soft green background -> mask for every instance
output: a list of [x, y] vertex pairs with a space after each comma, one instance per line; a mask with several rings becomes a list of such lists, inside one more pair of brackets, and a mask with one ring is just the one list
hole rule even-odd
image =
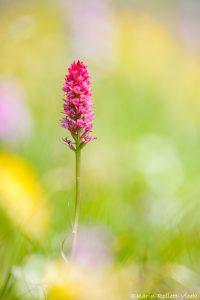
[[[94, 132], [97, 140], [88, 145], [82, 152], [82, 202], [80, 222], [83, 225], [99, 225], [112, 232], [113, 238], [111, 249], [115, 261], [121, 264], [137, 264], [149, 267], [151, 271], [146, 270], [147, 278], [170, 263], [182, 266], [182, 274], [185, 279], [179, 282], [164, 273], [156, 285], [156, 289], [193, 290], [200, 283], [199, 279], [200, 255], [199, 181], [200, 161], [199, 155], [200, 139], [200, 125], [199, 121], [200, 103], [200, 47], [198, 31], [200, 8], [197, 1], [148, 1], [148, 8], [145, 2], [110, 2], [105, 14], [106, 22], [97, 26], [108, 26], [109, 35], [103, 37], [107, 30], [102, 31], [102, 36], [97, 30], [96, 43], [104, 44], [104, 56], [100, 57], [98, 53], [83, 53], [80, 45], [76, 46], [74, 33], [68, 12], [68, 4], [57, 1], [22, 1], [8, 2], [0, 1], [0, 78], [16, 80], [23, 88], [33, 117], [33, 131], [27, 142], [11, 145], [2, 144], [2, 151], [16, 154], [32, 166], [46, 198], [50, 212], [50, 224], [45, 236], [37, 242], [30, 237], [23, 235], [9, 218], [4, 208], [1, 209], [1, 242], [0, 247], [1, 283], [14, 265], [23, 263], [24, 258], [34, 252], [49, 257], [59, 256], [59, 246], [65, 230], [69, 228], [70, 218], [72, 214], [74, 194], [74, 154], [62, 143], [62, 137], [67, 134], [59, 125], [62, 108], [62, 93], [61, 88], [68, 65], [75, 59], [79, 58], [87, 63], [91, 77], [95, 113]], [[188, 35], [188, 24], [177, 25], [179, 19], [193, 22], [193, 31]], [[90, 47], [90, 38], [85, 34], [85, 42]], [[87, 26], [95, 25], [95, 17]], [[70, 201], [70, 209], [66, 206]], [[195, 284], [190, 272], [195, 278]]]

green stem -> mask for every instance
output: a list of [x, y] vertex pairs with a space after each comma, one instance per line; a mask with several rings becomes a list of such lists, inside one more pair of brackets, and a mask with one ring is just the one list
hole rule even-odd
[[75, 211], [73, 227], [72, 234], [72, 250], [71, 254], [73, 258], [74, 257], [76, 250], [77, 237], [78, 225], [79, 218], [80, 204], [80, 169], [81, 151], [78, 149], [77, 148], [75, 153], [76, 161], [76, 192], [75, 207]]

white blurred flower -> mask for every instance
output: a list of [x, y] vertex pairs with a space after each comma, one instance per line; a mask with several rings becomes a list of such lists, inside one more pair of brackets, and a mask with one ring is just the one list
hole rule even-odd
[[24, 266], [14, 266], [12, 271], [13, 275], [16, 280], [16, 287], [19, 295], [25, 295], [29, 299], [44, 299], [45, 291], [45, 287], [43, 283], [43, 279], [45, 267], [47, 263], [46, 259], [42, 256], [32, 255], [27, 258], [23, 265]]
[[177, 226], [177, 225], [182, 219], [184, 215], [184, 211], [182, 206], [180, 200], [174, 197], [169, 197], [161, 196], [163, 197], [158, 197], [150, 198], [148, 204], [148, 213], [147, 217], [150, 223], [156, 227], [165, 228], [169, 229], [170, 228]]
[[87, 299], [98, 300], [106, 299], [113, 300], [118, 300], [127, 299], [131, 292], [134, 284], [133, 277], [132, 268], [123, 267], [118, 267], [111, 265], [107, 268], [103, 269], [95, 268], [95, 265], [91, 266], [84, 266], [74, 262], [65, 263], [63, 260], [57, 259], [49, 261], [44, 257], [37, 255], [33, 255], [28, 257], [22, 266], [14, 267], [13, 274], [16, 280], [16, 288], [19, 295], [25, 295], [27, 299], [67, 300], [89, 300]]
[[178, 282], [184, 287], [193, 291], [193, 292], [197, 292], [200, 293], [200, 277], [198, 273], [191, 269], [187, 266], [179, 264], [173, 264], [171, 268], [171, 277]]
[[178, 157], [171, 141], [163, 136], [156, 134], [150, 134], [142, 137], [138, 142], [136, 146], [135, 156], [136, 162], [137, 167], [141, 173], [143, 173], [146, 180], [153, 192], [169, 195], [173, 194], [180, 186], [182, 184], [184, 177], [184, 171], [181, 162]]

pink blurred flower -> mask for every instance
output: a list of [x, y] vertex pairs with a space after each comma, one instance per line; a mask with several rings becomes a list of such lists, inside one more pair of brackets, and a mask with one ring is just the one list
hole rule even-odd
[[80, 264], [80, 265], [84, 265], [100, 267], [106, 266], [112, 262], [112, 256], [109, 248], [111, 241], [112, 237], [110, 233], [105, 230], [101, 228], [95, 227], [85, 227], [87, 228], [82, 228], [79, 232], [77, 240], [75, 256], [74, 258], [76, 262]]
[[90, 60], [94, 63], [99, 65], [104, 68], [107, 68], [115, 62], [115, 49], [114, 44], [115, 28], [114, 21], [113, 12], [112, 8], [107, 0], [74, 0], [72, 1], [63, 1], [67, 15], [68, 19], [69, 27], [71, 34], [71, 44], [75, 55], [82, 57], [85, 59]]
[[[66, 116], [61, 120], [62, 127], [68, 129], [71, 133], [75, 141], [79, 140], [81, 146], [95, 139], [95, 138], [90, 135], [92, 128], [93, 124], [92, 124], [94, 113], [90, 110], [93, 106], [91, 98], [90, 83], [89, 75], [86, 67], [83, 62], [78, 61], [71, 64], [68, 70], [68, 73], [65, 78], [65, 82], [63, 86], [64, 96], [64, 110], [63, 114]], [[67, 138], [62, 139], [66, 142], [71, 149], [75, 149], [72, 141]]]
[[190, 50], [199, 52], [200, 48], [200, 43], [199, 39], [200, 31], [199, 5], [198, 3], [196, 8], [193, 2], [193, 6], [189, 1], [180, 1], [177, 8], [177, 13], [175, 23], [176, 21], [178, 38], [182, 38], [182, 40], [184, 43], [186, 48]]
[[19, 85], [12, 81], [2, 80], [0, 83], [0, 140], [6, 143], [15, 143], [20, 142], [29, 136], [32, 126], [32, 121], [31, 117], [30, 112], [24, 100], [24, 96], [22, 91]]

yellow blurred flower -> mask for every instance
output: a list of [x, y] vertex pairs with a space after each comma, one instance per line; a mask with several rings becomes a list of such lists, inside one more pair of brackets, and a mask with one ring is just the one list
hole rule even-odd
[[125, 12], [118, 16], [117, 22], [119, 30], [118, 31], [118, 35], [116, 40], [116, 44], [118, 50], [119, 62], [122, 62], [122, 68], [129, 69], [132, 73], [134, 69], [144, 71], [151, 75], [158, 75], [163, 72], [163, 68], [168, 66], [169, 63], [172, 62], [174, 55], [176, 54], [177, 46], [175, 41], [170, 34], [164, 27], [164, 26], [152, 17], [142, 14], [134, 15], [131, 13]]
[[51, 263], [47, 266], [46, 273], [44, 280], [46, 284], [47, 288], [47, 300], [91, 300], [89, 299], [97, 300], [119, 300], [128, 298], [130, 296], [133, 285], [133, 281], [132, 272], [128, 269], [122, 269], [114, 267], [106, 268], [91, 268], [85, 267], [78, 265], [72, 263], [66, 264], [61, 261], [56, 261]]
[[5, 210], [7, 214], [10, 218], [22, 231], [24, 233], [34, 238], [40, 238], [44, 234], [46, 230], [48, 225], [49, 215], [49, 210], [42, 191], [36, 179], [33, 171], [29, 165], [20, 158], [16, 156], [5, 153], [0, 153], [0, 204]]
[[129, 81], [134, 81], [141, 77], [143, 86], [145, 86], [147, 80], [160, 96], [170, 107], [178, 115], [185, 121], [185, 119], [193, 122], [199, 125], [200, 101], [199, 103], [200, 89], [200, 65], [199, 54], [195, 54], [188, 51], [177, 37], [160, 22], [155, 19], [151, 16], [142, 13], [134, 14], [127, 12], [122, 12], [115, 21], [118, 25], [118, 33], [116, 41], [116, 48], [118, 52], [118, 60], [120, 64], [120, 68]]
[[179, 63], [177, 70], [171, 74], [167, 83], [166, 84], [165, 93], [165, 97], [166, 101], [170, 102], [170, 104], [173, 108], [184, 121], [187, 120], [189, 121], [191, 125], [199, 125], [200, 103], [199, 98], [200, 100], [200, 61], [198, 57], [192, 56], [186, 53], [182, 57], [181, 61]]

